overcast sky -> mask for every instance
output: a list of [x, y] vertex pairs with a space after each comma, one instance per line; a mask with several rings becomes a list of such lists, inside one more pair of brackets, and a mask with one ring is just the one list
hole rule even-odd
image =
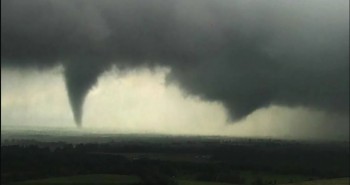
[[144, 1], [138, 0], [102, 1], [78, 0], [71, 1], [37, 0], [26, 1], [12, 0], [1, 0], [1, 125], [56, 126], [78, 129], [76, 125], [88, 128], [120, 133], [131, 132], [136, 133], [198, 134], [292, 138], [349, 139], [349, 0], [330, 0], [288, 1], [266, 0], [259, 1], [239, 0], [235, 1], [221, 0], [216, 1], [202, 0], [154, 0]]

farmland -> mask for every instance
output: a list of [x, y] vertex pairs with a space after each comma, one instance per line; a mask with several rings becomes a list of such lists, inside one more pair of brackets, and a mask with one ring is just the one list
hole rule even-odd
[[[83, 137], [92, 137], [88, 142], [71, 141], [70, 137], [61, 136], [49, 141], [39, 140], [32, 136], [28, 139], [14, 140], [3, 140], [1, 148], [1, 176], [2, 184], [18, 185], [25, 184], [73, 184], [77, 183], [84, 184], [163, 184], [194, 185], [198, 184], [217, 185], [239, 184], [246, 185], [257, 185], [286, 184], [296, 185], [300, 183], [321, 183], [321, 180], [349, 177], [349, 149], [347, 141], [342, 143], [302, 142], [261, 139], [252, 140], [248, 139], [196, 137], [130, 136], [112, 136], [104, 137], [95, 135]], [[91, 142], [94, 137], [104, 138], [104, 141], [96, 142]], [[343, 182], [335, 180], [327, 182], [335, 184]]]

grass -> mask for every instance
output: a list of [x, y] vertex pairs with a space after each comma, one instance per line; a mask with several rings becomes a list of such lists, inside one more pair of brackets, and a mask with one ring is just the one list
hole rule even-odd
[[126, 185], [134, 183], [139, 182], [139, 178], [135, 176], [119, 175], [97, 174], [92, 174], [94, 175], [83, 175], [67, 177], [49, 178], [48, 179], [34, 180], [22, 182], [14, 183], [10, 185], [42, 185], [46, 184], [55, 185], [74, 185], [78, 184], [95, 185], [104, 185], [108, 184], [119, 185]]
[[[22, 182], [13, 183], [10, 185], [75, 185], [79, 184], [92, 185], [131, 185], [140, 182], [138, 177], [134, 176], [120, 175], [96, 174], [91, 175], [84, 175], [64, 177], [52, 178], [38, 180], [34, 180]], [[349, 185], [350, 183], [349, 178], [345, 178], [329, 179], [322, 180], [306, 181], [293, 183], [279, 183], [277, 180], [282, 181], [290, 180], [292, 176], [287, 177], [273, 176], [271, 175], [270, 177], [264, 173], [265, 180], [271, 178], [276, 179], [277, 184], [284, 185]], [[209, 182], [199, 181], [183, 180], [178, 180], [179, 185], [234, 185], [229, 183]], [[296, 175], [293, 179], [296, 181]], [[300, 181], [304, 178], [300, 177]], [[259, 175], [263, 176], [262, 174]]]
[[306, 181], [297, 183], [293, 183], [285, 184], [286, 185], [348, 185], [350, 184], [350, 180], [348, 176], [347, 178], [328, 179], [322, 180]]
[[[84, 175], [65, 177], [51, 178], [38, 180], [34, 180], [22, 182], [18, 182], [10, 185], [75, 185], [79, 184], [90, 185], [131, 185], [136, 183], [139, 182], [139, 178], [135, 176], [117, 175], [95, 174], [93, 175]], [[231, 184], [225, 183], [209, 182], [197, 181], [183, 180], [179, 180], [179, 185], [233, 185]]]
[[179, 182], [179, 185], [232, 185], [234, 184], [223, 183], [215, 182], [211, 182], [197, 181], [181, 180], [177, 181]]
[[291, 182], [302, 182], [307, 180], [312, 177], [290, 174], [286, 175], [278, 174], [263, 172], [255, 172], [245, 171], [240, 173], [241, 177], [242, 177], [246, 180], [245, 184], [251, 184], [258, 176], [262, 181], [266, 182], [270, 181], [271, 182], [276, 182], [276, 184], [283, 184]]

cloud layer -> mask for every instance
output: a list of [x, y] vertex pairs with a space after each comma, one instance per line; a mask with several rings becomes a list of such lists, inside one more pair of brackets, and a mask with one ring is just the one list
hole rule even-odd
[[118, 1], [106, 0], [95, 1], [89, 0], [68, 1], [40, 0], [25, 1], [15, 0], [1, 0], [1, 67], [26, 68], [30, 67], [46, 69], [62, 64], [65, 69], [66, 86], [76, 122], [80, 125], [84, 100], [89, 90], [96, 82], [99, 75], [113, 65], [126, 70], [141, 66], [151, 67], [158, 66], [170, 67], [171, 71], [167, 77], [168, 82], [177, 83], [186, 93], [197, 95], [206, 100], [222, 102], [233, 120], [238, 120], [245, 117], [257, 109], [273, 104], [292, 106], [304, 106], [334, 112], [348, 116], [349, 106], [349, 2], [345, 0], [330, 1], [322, 0], [300, 1], [238, 1], [180, 0], [176, 1], [164, 0], [122, 0]]

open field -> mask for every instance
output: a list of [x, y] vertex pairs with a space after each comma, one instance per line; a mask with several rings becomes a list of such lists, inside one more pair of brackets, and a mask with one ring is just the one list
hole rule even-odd
[[[118, 175], [117, 175], [95, 174], [97, 175], [84, 175], [65, 177], [51, 178], [39, 180], [26, 181], [22, 182], [12, 183], [9, 185], [47, 185], [45, 184], [52, 185], [75, 185], [79, 184], [90, 185], [132, 185], [137, 183], [140, 182], [139, 178], [135, 176], [119, 175]], [[178, 181], [179, 185], [231, 185], [233, 184], [223, 183], [212, 182], [194, 181], [184, 180], [180, 180]]]
[[222, 138], [174, 137], [170, 138], [161, 136], [135, 137], [130, 136], [127, 140], [123, 139], [119, 140], [114, 137], [109, 138], [111, 142], [78, 143], [62, 142], [67, 138], [62, 136], [56, 142], [46, 141], [40, 138], [20, 140], [4, 140], [1, 146], [1, 184], [17, 185], [52, 184], [60, 185], [79, 184], [124, 184], [128, 185], [164, 183], [171, 185], [175, 184], [182, 185], [217, 185], [242, 184], [246, 185], [259, 184], [269, 185], [274, 184], [303, 183], [314, 184], [347, 184], [348, 181], [336, 180], [327, 182], [319, 181], [312, 182], [311, 180], [328, 179], [333, 179], [341, 177], [347, 177], [349, 173], [349, 150], [348, 143], [339, 142], [335, 143], [299, 142], [272, 140], [245, 140]]
[[179, 180], [178, 183], [179, 181], [179, 185], [234, 185], [232, 184], [227, 183], [211, 182], [197, 181], [193, 181]]
[[34, 180], [15, 183], [10, 184], [13, 185], [42, 185], [46, 184], [57, 185], [71, 185], [76, 184], [97, 185], [99, 184], [104, 185], [108, 184], [119, 185], [124, 185], [131, 184], [139, 182], [139, 178], [135, 176], [119, 175], [97, 174], [94, 175], [84, 175], [65, 177], [50, 178], [39, 180]]
[[293, 183], [285, 184], [286, 185], [349, 185], [350, 183], [350, 179], [349, 177], [347, 178], [339, 178], [333, 179], [319, 180], [309, 181], [297, 183]]
[[[20, 182], [9, 184], [12, 185], [42, 185], [46, 184], [53, 185], [74, 185], [78, 184], [95, 185], [99, 184], [104, 185], [131, 185], [136, 184], [140, 182], [139, 178], [135, 176], [119, 175], [95, 174], [93, 175], [84, 175], [65, 177], [51, 178], [39, 180], [34, 180], [30, 181]], [[335, 179], [317, 180], [309, 181], [305, 181], [296, 183], [280, 184], [283, 185], [347, 185], [350, 183], [349, 178], [337, 178]], [[178, 180], [178, 185], [231, 185], [233, 184], [226, 183], [210, 182], [200, 181], [182, 180]]]
[[273, 183], [274, 182], [277, 184], [282, 184], [292, 182], [301, 182], [306, 181], [311, 178], [314, 178], [310, 176], [297, 175], [295, 174], [283, 174], [285, 175], [272, 173], [264, 172], [260, 172], [244, 171], [246, 172], [241, 172], [240, 174], [245, 180], [246, 178], [246, 184], [252, 184], [257, 177], [261, 179], [264, 182], [269, 182]]

